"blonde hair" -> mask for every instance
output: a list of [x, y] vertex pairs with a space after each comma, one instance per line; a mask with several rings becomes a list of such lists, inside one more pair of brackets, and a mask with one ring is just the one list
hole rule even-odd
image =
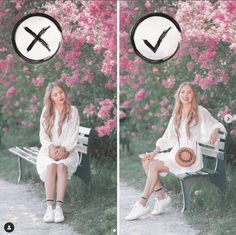
[[180, 100], [180, 93], [183, 87], [188, 85], [192, 90], [193, 94], [193, 98], [192, 100], [191, 107], [187, 116], [186, 129], [186, 133], [189, 138], [190, 136], [190, 124], [194, 121], [195, 121], [194, 125], [197, 125], [199, 120], [198, 113], [198, 108], [197, 95], [195, 90], [192, 84], [188, 82], [185, 82], [181, 84], [175, 94], [175, 106], [173, 112], [173, 120], [175, 128], [175, 131], [179, 139], [179, 131], [180, 123], [182, 116], [182, 111], [183, 105], [181, 101]]
[[52, 136], [51, 131], [53, 124], [55, 116], [55, 107], [54, 103], [51, 98], [52, 89], [55, 87], [58, 87], [62, 89], [65, 94], [65, 101], [63, 109], [60, 115], [58, 129], [58, 135], [60, 136], [62, 132], [62, 127], [65, 120], [69, 120], [71, 111], [71, 105], [67, 94], [65, 89], [61, 83], [57, 82], [51, 82], [53, 83], [49, 83], [46, 89], [45, 95], [44, 98], [44, 102], [45, 110], [43, 115], [45, 127], [44, 126], [46, 134], [49, 136], [50, 140]]

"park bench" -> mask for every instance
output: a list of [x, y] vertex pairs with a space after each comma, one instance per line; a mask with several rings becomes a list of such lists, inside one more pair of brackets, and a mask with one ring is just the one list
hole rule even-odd
[[211, 144], [199, 143], [201, 150], [202, 156], [203, 154], [204, 165], [203, 169], [193, 173], [187, 173], [176, 176], [180, 181], [182, 190], [183, 198], [183, 207], [181, 211], [183, 212], [190, 207], [190, 197], [191, 189], [194, 184], [203, 183], [208, 183], [208, 182], [212, 183], [218, 187], [223, 191], [226, 187], [227, 183], [226, 176], [226, 152], [225, 148], [226, 140], [226, 133], [219, 132], [219, 140], [213, 145]]
[[[90, 189], [90, 183], [91, 179], [90, 174], [90, 168], [88, 150], [89, 139], [91, 130], [91, 128], [80, 126], [79, 129], [79, 135], [77, 147], [79, 155], [79, 159], [80, 158], [78, 167], [75, 173], [74, 174], [82, 179]], [[20, 182], [22, 175], [23, 170], [22, 165], [22, 159], [36, 166], [36, 162], [39, 150], [39, 149], [40, 148], [36, 147], [17, 146], [15, 147], [9, 148], [9, 150], [13, 155], [18, 157], [18, 183]]]

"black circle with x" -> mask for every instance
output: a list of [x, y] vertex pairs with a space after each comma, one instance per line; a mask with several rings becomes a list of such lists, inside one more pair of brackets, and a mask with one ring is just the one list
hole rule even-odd
[[[50, 28], [51, 30], [55, 30], [54, 27], [55, 25], [60, 34], [62, 33], [62, 30], [59, 23], [52, 17], [51, 16], [44, 13], [33, 13], [25, 16], [20, 19], [14, 26], [12, 33], [12, 43], [14, 48], [16, 52], [21, 58], [30, 63], [41, 63], [49, 60], [55, 56], [59, 50], [61, 46], [61, 40], [55, 43], [59, 44], [54, 49], [55, 45], [56, 44], [53, 45], [48, 42], [47, 44], [45, 37], [43, 40], [42, 35]], [[37, 33], [33, 27], [28, 26], [24, 25], [23, 29], [33, 37], [32, 41], [28, 43], [30, 44], [23, 51], [22, 49], [24, 48], [19, 48], [16, 41], [16, 36], [18, 28], [23, 22], [27, 20], [32, 17], [38, 17], [45, 18], [52, 22], [52, 25], [44, 25], [44, 27]], [[45, 51], [45, 56], [41, 58], [36, 59], [32, 58], [32, 53], [28, 53], [30, 52], [34, 52], [35, 51], [31, 49], [34, 48], [34, 47], [36, 43], [40, 43], [47, 49], [47, 53]]]
[[27, 52], [29, 52], [33, 47], [36, 43], [38, 41], [45, 47], [49, 50], [47, 51], [50, 51], [50, 49], [48, 45], [41, 37], [50, 27], [51, 26], [45, 27], [38, 33], [38, 35], [33, 32], [30, 28], [26, 27], [23, 28], [34, 37], [34, 39], [27, 48]]

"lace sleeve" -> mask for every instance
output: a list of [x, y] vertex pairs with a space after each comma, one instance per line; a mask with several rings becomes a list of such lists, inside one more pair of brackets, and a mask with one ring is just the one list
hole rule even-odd
[[68, 128], [69, 128], [67, 133], [65, 141], [62, 145], [64, 147], [65, 147], [68, 152], [70, 152], [74, 150], [76, 146], [78, 141], [79, 131], [79, 127], [80, 123], [79, 116], [77, 108], [73, 106], [71, 119], [68, 124]]
[[170, 148], [174, 146], [177, 142], [177, 136], [174, 129], [173, 118], [172, 116], [167, 127], [162, 137], [158, 139], [156, 143], [156, 147], [158, 147], [162, 150], [165, 150]]

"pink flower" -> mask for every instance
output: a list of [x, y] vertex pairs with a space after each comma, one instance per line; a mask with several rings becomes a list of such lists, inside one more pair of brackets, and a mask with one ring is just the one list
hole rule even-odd
[[161, 110], [161, 112], [163, 116], [168, 116], [169, 113], [168, 112], [165, 108], [162, 107]]
[[112, 130], [107, 126], [100, 126], [95, 128], [97, 132], [99, 137], [102, 137], [110, 135], [110, 134]]
[[11, 87], [7, 90], [6, 95], [7, 98], [11, 98], [15, 96], [17, 92], [17, 89], [16, 88], [12, 86], [13, 87]]
[[202, 79], [200, 74], [196, 74], [194, 80], [193, 79], [192, 84], [198, 84], [201, 80]]
[[143, 76], [139, 78], [139, 80], [140, 84], [144, 84], [145, 82], [145, 77]]
[[113, 106], [114, 101], [113, 103], [113, 101], [109, 99], [105, 99], [105, 100], [99, 102], [100, 105], [102, 106], [106, 105], [107, 106]]
[[61, 67], [62, 67], [60, 62], [56, 62], [54, 66], [56, 70], [57, 71], [61, 69]]
[[135, 100], [138, 101], [139, 101], [147, 97], [148, 95], [148, 94], [144, 89], [140, 89], [136, 94], [135, 96]]
[[164, 86], [166, 88], [171, 88], [175, 86], [175, 79], [173, 75], [170, 75], [167, 80], [166, 80], [162, 82], [162, 86]]
[[11, 75], [10, 74], [9, 79], [11, 82], [15, 82], [16, 80], [16, 75]]
[[173, 109], [172, 105], [169, 105], [168, 108], [169, 112], [170, 111]]
[[150, 9], [151, 8], [151, 4], [149, 0], [146, 0], [146, 1], [145, 5], [146, 9]]
[[126, 117], [127, 116], [125, 112], [121, 111], [119, 111], [119, 118], [120, 120]]
[[194, 66], [192, 62], [188, 62], [190, 63], [187, 63], [187, 68], [189, 72], [193, 70]]
[[33, 103], [37, 101], [37, 96], [33, 95], [35, 96], [32, 96], [32, 98], [30, 100], [31, 103]]
[[164, 98], [160, 103], [161, 106], [164, 106], [170, 101], [166, 98]]
[[73, 77], [67, 77], [66, 81], [65, 82], [67, 86], [67, 87], [71, 88], [76, 86], [79, 82], [78, 76], [78, 72], [76, 71], [75, 71], [72, 76]]
[[105, 84], [105, 88], [109, 89], [110, 90], [114, 89], [116, 87], [116, 83], [111, 82], [113, 81], [109, 81]]
[[205, 95], [202, 95], [200, 99], [201, 99], [202, 102], [205, 102], [207, 98]]
[[96, 106], [93, 104], [89, 104], [91, 105], [86, 106], [83, 112], [87, 117], [90, 117], [95, 115], [96, 113]]
[[116, 127], [116, 119], [110, 119], [105, 122], [105, 126], [109, 127], [111, 131], [112, 130]]
[[130, 107], [130, 102], [129, 101], [125, 101], [119, 106], [122, 108], [129, 109]]
[[234, 130], [230, 130], [232, 131], [230, 132], [232, 136], [235, 136], [236, 138], [236, 129], [232, 129]]
[[36, 87], [41, 87], [42, 86], [44, 82], [44, 78], [43, 78], [40, 76], [36, 77], [38, 78], [33, 78], [32, 80], [32, 84]]
[[218, 113], [218, 117], [222, 118], [222, 119], [226, 116], [224, 115], [231, 114], [231, 112], [230, 108], [226, 105], [223, 109], [224, 110], [220, 110]]
[[87, 83], [91, 83], [93, 78], [93, 74], [88, 70], [86, 70], [84, 76], [80, 81], [81, 84]]
[[112, 106], [106, 105], [104, 107], [103, 105], [100, 109], [98, 113], [98, 117], [104, 120], [105, 119], [109, 116]]

